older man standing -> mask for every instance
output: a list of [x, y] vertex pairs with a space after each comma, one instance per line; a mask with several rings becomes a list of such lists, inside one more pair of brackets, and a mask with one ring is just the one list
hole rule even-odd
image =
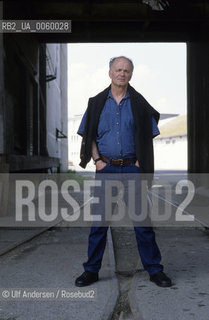
[[[153, 145], [152, 138], [159, 134], [157, 125], [159, 118], [159, 113], [149, 105], [142, 95], [129, 85], [134, 68], [133, 63], [129, 58], [122, 56], [111, 58], [109, 66], [109, 76], [111, 80], [111, 85], [103, 91], [94, 97], [89, 99], [88, 107], [84, 115], [79, 128], [78, 133], [83, 137], [81, 147], [81, 160], [80, 164], [84, 169], [91, 158], [93, 158], [96, 168], [96, 173], [154, 173]], [[150, 274], [150, 281], [161, 287], [171, 287], [171, 280], [163, 273], [163, 267], [160, 263], [161, 259], [161, 255], [155, 239], [155, 234], [151, 226], [135, 226], [134, 228], [140, 257], [145, 270]], [[83, 264], [85, 272], [75, 280], [75, 285], [80, 287], [89, 285], [99, 280], [98, 274], [101, 267], [102, 259], [105, 249], [108, 226], [92, 226], [89, 237], [88, 252], [88, 261]]]

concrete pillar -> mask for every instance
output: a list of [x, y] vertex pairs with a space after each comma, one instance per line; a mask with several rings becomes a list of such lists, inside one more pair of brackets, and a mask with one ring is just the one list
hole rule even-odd
[[[7, 174], [9, 171], [9, 165], [8, 165], [5, 153], [6, 153], [5, 148], [5, 110], [4, 89], [4, 67], [3, 69], [4, 63], [4, 52], [3, 33], [0, 33], [0, 206], [1, 210], [0, 211], [0, 215], [1, 217], [6, 215], [7, 214], [7, 210], [9, 191], [9, 175]], [[3, 19], [3, 3], [1, 0], [0, 5], [0, 19]]]
[[[187, 45], [187, 72], [188, 94], [188, 171], [191, 173], [209, 173], [209, 42], [196, 42], [198, 43], [189, 42]], [[208, 179], [206, 179], [208, 185]]]
[[[4, 48], [3, 41], [3, 33], [0, 33], [0, 157], [2, 153], [3, 155], [5, 151], [4, 138], [4, 80], [3, 57]], [[1, 0], [0, 5], [0, 19], [3, 19], [3, 3]]]

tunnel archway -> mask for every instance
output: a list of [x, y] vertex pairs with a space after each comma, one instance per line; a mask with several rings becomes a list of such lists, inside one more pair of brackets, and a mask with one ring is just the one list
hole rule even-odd
[[[122, 41], [131, 42], [187, 42], [187, 74], [188, 86], [187, 90], [188, 102], [188, 172], [196, 172], [205, 173], [209, 172], [209, 129], [207, 123], [209, 116], [209, 93], [208, 89], [209, 83], [209, 44], [207, 35], [209, 27], [209, 4], [205, 1], [191, 1], [187, 0], [179, 1], [168, 1], [169, 6], [160, 11], [155, 10], [141, 1], [134, 0], [132, 1], [75, 1], [65, 0], [61, 1], [33, 1], [29, 3], [21, 1], [16, 2], [12, 1], [7, 1], [3, 2], [3, 19], [68, 19], [72, 21], [72, 32], [67, 34], [53, 33], [42, 33], [30, 35], [31, 38], [35, 38], [40, 42], [67, 43], [74, 42], [118, 42]], [[19, 34], [18, 37], [23, 36]]]

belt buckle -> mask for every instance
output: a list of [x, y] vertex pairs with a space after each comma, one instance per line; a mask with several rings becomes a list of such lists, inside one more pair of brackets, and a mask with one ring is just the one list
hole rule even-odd
[[119, 163], [120, 161], [120, 165], [121, 167], [124, 163], [124, 159], [118, 159]]

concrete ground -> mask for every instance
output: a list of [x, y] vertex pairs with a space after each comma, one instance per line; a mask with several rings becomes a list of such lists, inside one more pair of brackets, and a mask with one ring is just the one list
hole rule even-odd
[[205, 232], [201, 229], [187, 228], [189, 229], [181, 228], [182, 229], [173, 228], [167, 229], [163, 228], [156, 231], [159, 246], [160, 246], [163, 258], [163, 263], [165, 267], [165, 271], [172, 279], [174, 285], [170, 288], [160, 288], [149, 281], [149, 277], [145, 271], [141, 271], [134, 275], [129, 293], [129, 297], [132, 311], [135, 319], [144, 320], [193, 320], [204, 320], [209, 319], [209, 276], [208, 272], [209, 260], [209, 233]]
[[[76, 278], [83, 272], [82, 264], [85, 260], [87, 255], [87, 241], [89, 230], [88, 228], [55, 228], [47, 231], [41, 235], [9, 252], [0, 257], [0, 320], [62, 320], [107, 319], [112, 312], [116, 303], [118, 296], [118, 284], [114, 272], [114, 264], [111, 239], [110, 237], [104, 258], [102, 271], [100, 273], [100, 281], [84, 289], [75, 287], [74, 283]], [[18, 298], [18, 291], [24, 288], [29, 288], [39, 290], [42, 288], [46, 291], [50, 292], [54, 290], [56, 294], [60, 290], [58, 299], [49, 300], [33, 299], [26, 301], [21, 301]], [[61, 290], [74, 293], [81, 292], [88, 292], [92, 298], [77, 299], [61, 298]], [[10, 291], [10, 297], [4, 299], [5, 290]], [[16, 298], [11, 299], [11, 289]], [[13, 238], [15, 238], [16, 231], [13, 229]]]
[[[112, 244], [110, 237], [106, 250], [100, 276], [100, 281], [84, 289], [87, 291], [92, 289], [96, 297], [91, 301], [85, 300], [29, 301], [0, 299], [0, 320], [40, 320], [44, 319], [77, 320], [89, 318], [96, 319], [104, 319], [171, 320], [187, 320], [193, 319], [203, 320], [208, 319], [209, 309], [209, 277], [208, 273], [209, 257], [209, 233], [201, 228], [160, 228], [156, 230], [157, 241], [161, 249], [165, 271], [173, 279], [173, 286], [169, 288], [160, 288], [148, 280], [149, 276], [143, 269], [139, 260], [133, 232], [129, 229], [114, 231], [113, 238], [115, 243], [116, 273], [114, 273], [115, 269]], [[86, 258], [87, 241], [89, 228], [52, 228], [41, 235], [0, 257], [0, 282], [1, 291], [8, 289], [32, 288], [67, 289], [74, 292], [80, 289], [74, 286], [75, 278], [83, 272], [82, 263]], [[1, 249], [3, 246], [3, 236], [8, 230], [1, 230]], [[18, 230], [13, 230], [13, 240], [18, 240]], [[26, 235], [26, 230], [21, 232]], [[9, 244], [5, 240], [5, 245]], [[10, 229], [10, 238], [12, 233]], [[116, 276], [119, 282], [119, 288]]]
[[[204, 228], [208, 221], [208, 197], [202, 195], [195, 198], [195, 205], [187, 207], [187, 211], [197, 215], [198, 221], [191, 224], [173, 225], [161, 227], [156, 228], [157, 241], [161, 250], [166, 273], [172, 278], [173, 284], [172, 288], [160, 288], [150, 281], [147, 273], [143, 271], [136, 247], [135, 237], [132, 228], [120, 228], [112, 232], [114, 247], [112, 242], [111, 233], [109, 235], [99, 281], [91, 286], [85, 288], [84, 291], [93, 293], [93, 299], [62, 299], [46, 300], [40, 300], [19, 301], [18, 292], [24, 288], [39, 289], [48, 289], [60, 294], [60, 290], [68, 289], [69, 292], [75, 293], [84, 289], [76, 287], [73, 282], [83, 271], [82, 264], [86, 259], [89, 228], [71, 227], [66, 228], [66, 224], [61, 224], [59, 228], [23, 228], [19, 229], [5, 228], [0, 228], [0, 320], [83, 320], [90, 319], [101, 320], [205, 320], [209, 319], [209, 276], [208, 272], [209, 260], [209, 230]], [[8, 297], [4, 298], [3, 293], [6, 289], [11, 294], [11, 289], [17, 296], [12, 299]], [[176, 203], [181, 203], [186, 196], [184, 194], [171, 198]], [[160, 211], [163, 206], [163, 199], [159, 201]], [[174, 214], [177, 207], [172, 207]]]

